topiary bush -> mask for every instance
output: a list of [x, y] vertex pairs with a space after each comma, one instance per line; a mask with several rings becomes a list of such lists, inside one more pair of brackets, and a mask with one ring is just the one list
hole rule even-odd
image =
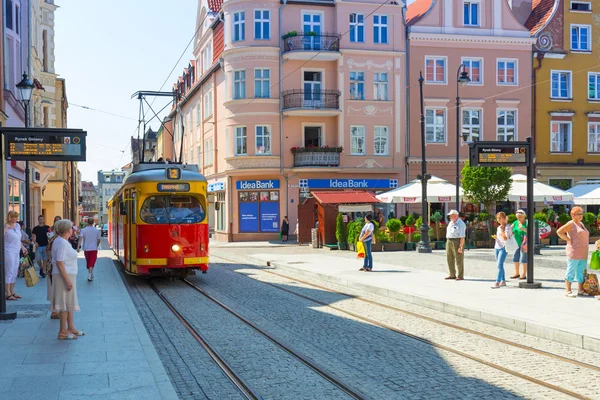
[[547, 214], [540, 212], [534, 214], [534, 220], [542, 221], [547, 223], [548, 221], [548, 219]]
[[395, 241], [395, 238], [398, 233], [402, 227], [400, 220], [393, 218], [392, 218], [387, 221], [386, 226], [391, 236], [393, 241]]
[[406, 226], [406, 224], [407, 216], [401, 216], [399, 219], [402, 225], [405, 226]]
[[559, 215], [559, 221], [560, 225], [565, 225], [569, 220], [570, 222], [571, 218], [568, 214], [564, 213], [564, 214]]
[[421, 238], [421, 234], [419, 233], [415, 233], [413, 236], [412, 241], [413, 243], [417, 243], [420, 242]]
[[347, 243], [347, 228], [345, 222], [344, 222], [342, 213], [338, 213], [336, 220], [336, 236], [338, 243]]
[[407, 239], [406, 235], [403, 233], [400, 233], [396, 234], [393, 240], [394, 243], [406, 243]]
[[586, 212], [583, 217], [583, 222], [585, 226], [589, 228], [590, 226], [595, 225], [596, 221], [596, 217], [593, 213], [589, 212]]
[[406, 219], [404, 225], [406, 226], [413, 227], [415, 224], [415, 219], [411, 213]]
[[352, 221], [348, 224], [347, 229], [347, 243], [356, 243], [357, 239], [356, 238], [356, 233], [354, 229], [355, 223], [355, 221]]

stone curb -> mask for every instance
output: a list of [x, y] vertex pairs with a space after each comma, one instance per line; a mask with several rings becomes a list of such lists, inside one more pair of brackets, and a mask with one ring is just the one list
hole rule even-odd
[[370, 294], [382, 296], [421, 306], [472, 320], [477, 321], [556, 342], [591, 351], [600, 352], [600, 339], [595, 338], [558, 329], [519, 319], [483, 312], [433, 299], [404, 293], [375, 286], [351, 281], [325, 274], [297, 269], [276, 261], [266, 261], [249, 256], [245, 257], [258, 265], [268, 262], [272, 268], [290, 272], [298, 275], [319, 279], [330, 283], [363, 291]]
[[139, 339], [141, 343], [143, 351], [146, 356], [152, 374], [162, 399], [167, 400], [178, 400], [178, 396], [154, 347], [145, 327], [129, 294], [121, 276], [117, 270], [118, 266], [118, 261], [111, 250], [110, 254], [113, 267], [112, 271], [115, 276], [119, 290], [123, 293], [123, 297], [129, 299], [126, 303], [127, 310], [132, 320]]

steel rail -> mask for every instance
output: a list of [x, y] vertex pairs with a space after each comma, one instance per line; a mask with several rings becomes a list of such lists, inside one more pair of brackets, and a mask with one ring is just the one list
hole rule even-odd
[[[332, 305], [269, 282], [257, 281], [285, 292], [312, 302], [325, 307], [341, 312], [379, 327], [387, 329], [404, 336], [409, 337], [420, 342], [428, 344], [433, 347], [450, 352], [512, 375], [544, 387], [557, 391], [574, 398], [586, 400], [590, 398], [580, 394], [501, 366], [452, 348], [404, 331], [389, 325], [341, 308]], [[310, 283], [261, 268], [251, 267], [267, 273], [310, 286], [335, 294], [345, 295], [344, 296], [405, 314], [469, 333], [495, 341], [579, 366], [593, 370], [600, 371], [599, 367], [541, 350], [532, 348], [456, 325], [438, 320], [415, 313], [369, 300], [365, 299]], [[231, 262], [237, 263], [239, 262], [219, 256], [212, 255], [213, 258], [219, 258]]]
[[149, 285], [152, 289], [194, 338], [204, 349], [207, 353], [224, 373], [227, 377], [246, 399], [251, 400], [258, 400], [262, 398], [255, 394], [243, 380], [243, 379], [238, 376], [227, 363], [196, 329], [192, 327], [190, 323], [185, 318], [161, 292], [150, 280]]
[[233, 315], [247, 325], [259, 333], [286, 352], [323, 378], [354, 399], [361, 400], [365, 398], [362, 394], [360, 394], [336, 378], [290, 348], [278, 340], [270, 334], [250, 321], [246, 318], [203, 290], [203, 289], [186, 279], [182, 281], [201, 294]]

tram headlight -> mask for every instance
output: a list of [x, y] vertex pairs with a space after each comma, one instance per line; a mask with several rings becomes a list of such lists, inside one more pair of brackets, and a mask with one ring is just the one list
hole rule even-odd
[[181, 247], [177, 244], [173, 244], [171, 248], [173, 252], [179, 252], [181, 249]]

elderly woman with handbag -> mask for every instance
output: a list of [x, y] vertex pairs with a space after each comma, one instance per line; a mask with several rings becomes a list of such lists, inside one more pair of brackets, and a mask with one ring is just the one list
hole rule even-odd
[[19, 213], [9, 210], [4, 228], [4, 243], [5, 265], [5, 292], [6, 300], [17, 300], [23, 298], [19, 295], [15, 294], [14, 289], [15, 284], [18, 273], [20, 261], [20, 251], [27, 255], [27, 249], [23, 246], [21, 231], [18, 221]]
[[[566, 250], [567, 256], [567, 269], [565, 279], [566, 290], [565, 294], [567, 297], [574, 298], [578, 295], [583, 296], [587, 295], [584, 291], [583, 285], [584, 283], [584, 273], [587, 266], [587, 262], [589, 246], [589, 233], [582, 221], [584, 213], [581, 207], [576, 206], [571, 209], [571, 213], [572, 220], [568, 222], [557, 230], [557, 235], [567, 242]], [[572, 293], [572, 282], [576, 280], [578, 283], [578, 294]]]
[[74, 326], [74, 311], [80, 311], [76, 289], [77, 267], [77, 251], [72, 248], [69, 239], [72, 234], [72, 222], [68, 220], [59, 220], [54, 226], [56, 237], [52, 244], [52, 292], [51, 308], [52, 312], [59, 312], [60, 328], [58, 335], [58, 340], [74, 340], [86, 334], [82, 331], [77, 330]]

